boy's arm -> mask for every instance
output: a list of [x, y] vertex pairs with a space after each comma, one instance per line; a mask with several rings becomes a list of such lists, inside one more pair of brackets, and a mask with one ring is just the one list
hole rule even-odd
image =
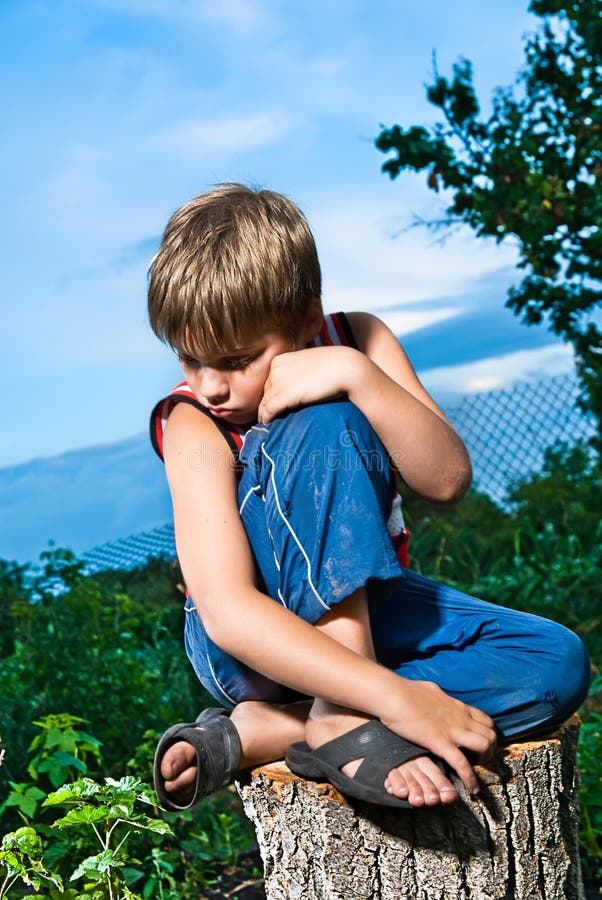
[[389, 328], [375, 316], [365, 313], [351, 313], [348, 318], [360, 350], [373, 365], [357, 367], [349, 397], [367, 417], [388, 451], [393, 463], [408, 485], [428, 499], [438, 502], [453, 503], [462, 497], [470, 485], [472, 474], [470, 459], [463, 443], [455, 430], [421, 383], [405, 351]]
[[169, 417], [164, 438], [164, 453], [173, 502], [178, 555], [186, 582], [210, 638], [224, 650], [271, 679], [313, 697], [318, 696], [349, 708], [356, 708], [361, 697], [361, 711], [378, 718], [403, 737], [429, 749], [455, 769], [471, 791], [477, 791], [476, 777], [460, 746], [480, 754], [489, 751], [493, 740], [492, 720], [479, 711], [449, 697], [432, 683], [406, 681], [373, 661], [361, 657], [269, 598], [255, 587], [253, 559], [238, 511], [235, 478], [230, 450], [213, 424], [190, 406], [180, 403]]
[[312, 348], [283, 354], [273, 360], [259, 413], [262, 421], [268, 421], [285, 409], [344, 394], [364, 413], [386, 448], [393, 464], [412, 489], [432, 502], [453, 503], [462, 497], [471, 482], [471, 466], [467, 452], [460, 438], [418, 379], [409, 359], [397, 339], [382, 321], [368, 313], [350, 313], [348, 319], [359, 349], [342, 346]]

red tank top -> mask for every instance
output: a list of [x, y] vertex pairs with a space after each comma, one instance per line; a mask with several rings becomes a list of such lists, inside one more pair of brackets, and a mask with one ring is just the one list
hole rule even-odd
[[[158, 402], [151, 413], [150, 426], [151, 443], [159, 457], [163, 460], [163, 436], [168, 417], [177, 404], [181, 402], [188, 403], [212, 420], [227, 442], [237, 462], [248, 427], [233, 425], [215, 417], [200, 404], [187, 382], [183, 381], [174, 387], [168, 396]], [[315, 339], [308, 343], [308, 347], [343, 345], [357, 348], [354, 337], [345, 314], [340, 312], [325, 316], [323, 326]], [[391, 510], [388, 521], [388, 529], [400, 563], [405, 568], [408, 564], [408, 542], [409, 534], [405, 526], [401, 509], [401, 497], [394, 489]]]

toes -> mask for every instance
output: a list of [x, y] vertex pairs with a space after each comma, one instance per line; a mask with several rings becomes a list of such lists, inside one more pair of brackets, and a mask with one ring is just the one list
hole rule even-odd
[[192, 745], [185, 741], [178, 741], [166, 750], [160, 765], [161, 774], [165, 780], [171, 780], [177, 779], [180, 774], [192, 767], [196, 768], [196, 752]]
[[190, 766], [169, 777], [164, 777], [163, 790], [171, 797], [172, 801], [180, 805], [186, 805], [191, 801], [195, 793], [197, 778], [197, 766]]
[[449, 780], [441, 771], [434, 761], [428, 757], [420, 757], [407, 763], [390, 772], [385, 785], [393, 793], [401, 799], [406, 799], [414, 806], [435, 806], [441, 804], [446, 805], [454, 802], [458, 797], [457, 792]]
[[394, 769], [389, 774], [385, 781], [385, 788], [387, 792], [401, 799], [407, 799], [409, 791], [408, 785], [405, 779], [399, 769]]
[[196, 767], [190, 767], [182, 772], [176, 777], [170, 779], [166, 779], [164, 783], [164, 787], [167, 793], [179, 794], [191, 792], [196, 784], [197, 772]]
[[[418, 774], [416, 776], [424, 786], [426, 802], [431, 806], [438, 803], [447, 804], [452, 803], [457, 799], [458, 795], [456, 790], [451, 782], [434, 761], [428, 757], [420, 757], [414, 761]], [[426, 798], [426, 792], [428, 792], [428, 798]]]
[[408, 787], [407, 799], [412, 806], [421, 807], [425, 805], [435, 805], [438, 801], [438, 795], [429, 779], [423, 776], [422, 773], [410, 764], [407, 764], [402, 767], [403, 775]]

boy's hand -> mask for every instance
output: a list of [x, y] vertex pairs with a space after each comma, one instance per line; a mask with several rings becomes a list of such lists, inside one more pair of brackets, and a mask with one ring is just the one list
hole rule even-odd
[[352, 348], [343, 346], [310, 348], [279, 354], [272, 361], [258, 413], [258, 420], [267, 424], [286, 410], [300, 407], [324, 400], [345, 397], [353, 380], [358, 378], [362, 366], [370, 363], [365, 356]]
[[444, 760], [459, 776], [471, 794], [480, 792], [477, 778], [463, 750], [469, 751], [481, 761], [486, 761], [493, 753], [497, 744], [494, 722], [487, 714], [447, 695], [433, 682], [404, 680], [403, 691], [391, 714], [380, 717], [384, 724], [393, 731], [406, 739], [424, 747], [436, 756]]

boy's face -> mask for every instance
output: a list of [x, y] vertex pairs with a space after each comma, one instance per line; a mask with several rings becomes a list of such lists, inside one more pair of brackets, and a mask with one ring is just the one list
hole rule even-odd
[[256, 422], [258, 409], [273, 358], [277, 355], [294, 349], [292, 341], [278, 332], [269, 332], [247, 345], [235, 348], [217, 356], [198, 359], [180, 353], [179, 358], [186, 380], [200, 403], [214, 415], [233, 425], [244, 425]]

